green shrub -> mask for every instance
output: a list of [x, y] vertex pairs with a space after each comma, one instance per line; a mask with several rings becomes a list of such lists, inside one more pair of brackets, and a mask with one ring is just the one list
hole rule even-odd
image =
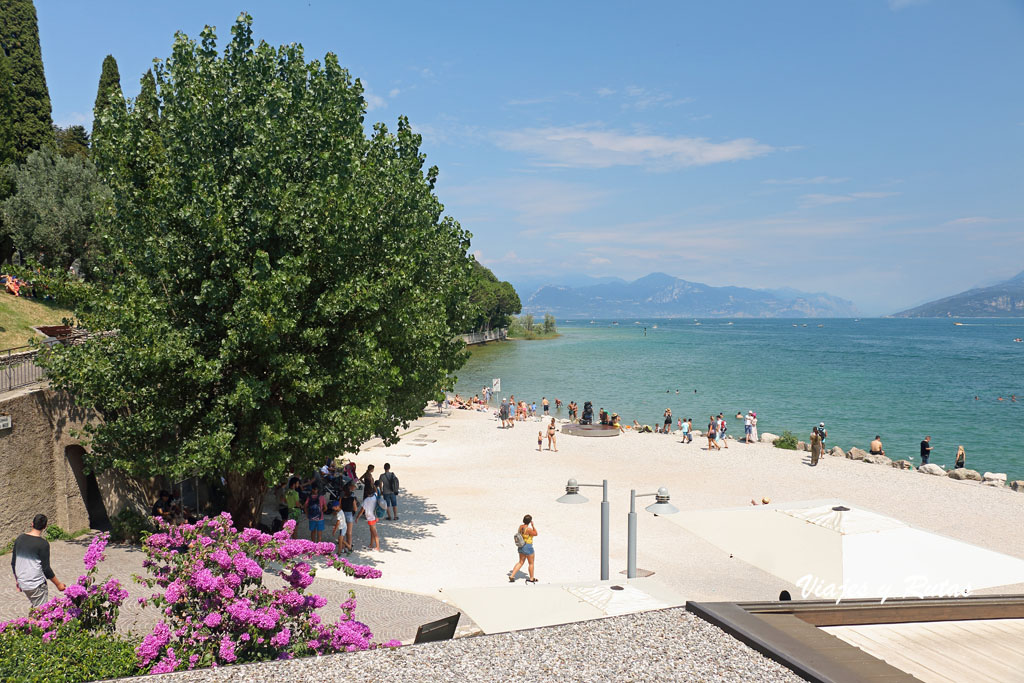
[[774, 441], [774, 446], [777, 448], [789, 450], [797, 450], [798, 439], [791, 431], [787, 430], [783, 431], [782, 435]]
[[11, 539], [7, 544], [0, 548], [0, 556], [5, 555], [13, 551], [13, 549], [16, 539]]
[[57, 637], [46, 643], [38, 633], [10, 630], [0, 634], [0, 681], [58, 681], [75, 682], [131, 676], [141, 673], [137, 666], [134, 650], [136, 643], [108, 634], [100, 636], [72, 627], [64, 627]]
[[59, 526], [51, 524], [46, 527], [45, 533], [47, 540], [51, 541], [66, 540], [71, 540], [89, 532], [90, 528], [82, 529], [73, 533], [66, 532]]
[[138, 544], [156, 530], [152, 518], [141, 513], [130, 507], [126, 507], [111, 519], [111, 541], [118, 543], [127, 543]]

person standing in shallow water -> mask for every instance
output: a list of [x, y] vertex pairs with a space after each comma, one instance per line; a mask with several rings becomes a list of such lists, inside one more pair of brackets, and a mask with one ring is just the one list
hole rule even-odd
[[536, 583], [537, 580], [534, 575], [535, 551], [533, 547], [533, 540], [538, 534], [532, 519], [532, 515], [524, 515], [523, 522], [518, 528], [517, 533], [522, 535], [524, 545], [518, 549], [519, 557], [518, 562], [508, 574], [509, 581], [514, 583], [517, 572], [522, 568], [524, 563], [528, 563], [528, 572], [529, 576], [528, 583]]

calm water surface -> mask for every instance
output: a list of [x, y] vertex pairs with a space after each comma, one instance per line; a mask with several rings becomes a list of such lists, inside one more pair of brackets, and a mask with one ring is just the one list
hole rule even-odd
[[502, 394], [540, 401], [545, 395], [554, 407], [554, 399], [594, 402], [595, 414], [602, 407], [643, 423], [660, 424], [664, 408], [671, 408], [674, 418], [692, 417], [696, 429], [705, 430], [708, 416], [724, 411], [732, 437], [741, 438], [743, 429], [735, 418], [737, 410], [758, 412], [759, 431], [777, 433], [789, 429], [806, 441], [812, 425], [825, 421], [831, 445], [867, 447], [875, 434], [880, 434], [888, 457], [918, 461], [919, 444], [925, 435], [932, 435], [932, 461], [951, 467], [958, 443], [965, 446], [969, 469], [1007, 473], [1010, 479], [1024, 478], [1024, 344], [1012, 340], [1024, 336], [1024, 320], [975, 320], [956, 327], [950, 320], [895, 319], [831, 320], [715, 320], [651, 320], [631, 321], [559, 322], [560, 339], [541, 341], [515, 341], [474, 347], [471, 359], [458, 374], [458, 391], [475, 394], [494, 377], [502, 380]]

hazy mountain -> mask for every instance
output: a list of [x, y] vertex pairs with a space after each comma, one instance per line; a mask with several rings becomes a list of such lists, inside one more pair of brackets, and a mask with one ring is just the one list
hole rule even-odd
[[558, 275], [557, 279], [534, 277], [526, 277], [516, 280], [512, 283], [524, 301], [531, 295], [546, 286], [562, 286], [581, 287], [602, 284], [626, 284], [625, 280], [613, 276], [595, 277], [583, 274], [562, 273]]
[[1013, 278], [991, 286], [976, 288], [934, 301], [894, 314], [895, 317], [1024, 317], [1024, 270]]
[[632, 282], [619, 281], [577, 287], [546, 285], [524, 299], [524, 311], [537, 314], [550, 312], [559, 317], [590, 317], [613, 318], [659, 317], [851, 317], [859, 314], [851, 302], [823, 293], [810, 294], [793, 290], [760, 290], [738, 287], [714, 287], [677, 278], [661, 273], [654, 273]]

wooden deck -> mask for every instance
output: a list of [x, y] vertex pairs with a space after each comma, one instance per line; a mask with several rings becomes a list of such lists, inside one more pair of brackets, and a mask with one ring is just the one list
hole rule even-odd
[[986, 619], [908, 623], [872, 624], [821, 627], [827, 632], [902, 670], [927, 683], [980, 682], [986, 681], [1003, 682], [1024, 680], [1024, 619]]

